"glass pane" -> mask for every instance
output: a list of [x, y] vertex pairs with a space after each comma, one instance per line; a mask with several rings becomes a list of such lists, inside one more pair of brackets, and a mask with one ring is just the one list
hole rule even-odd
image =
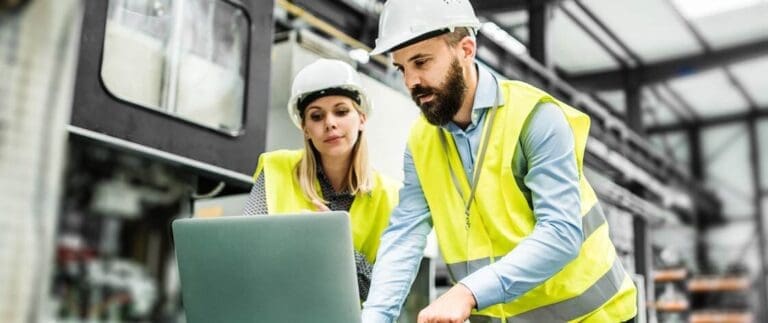
[[106, 28], [101, 76], [106, 88], [118, 98], [146, 107], [161, 111], [235, 136], [242, 131], [243, 120], [249, 21], [244, 11], [222, 0], [110, 0]]

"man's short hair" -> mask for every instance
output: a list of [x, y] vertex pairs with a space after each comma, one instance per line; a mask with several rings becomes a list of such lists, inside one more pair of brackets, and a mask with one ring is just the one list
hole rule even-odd
[[454, 47], [462, 40], [466, 37], [474, 37], [473, 33], [468, 28], [464, 27], [455, 27], [454, 31], [446, 33], [442, 35], [443, 38], [450, 47]]

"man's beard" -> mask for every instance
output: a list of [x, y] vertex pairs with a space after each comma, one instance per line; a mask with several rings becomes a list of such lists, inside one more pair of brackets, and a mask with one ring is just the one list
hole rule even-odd
[[[412, 98], [420, 108], [427, 121], [431, 124], [438, 126], [444, 125], [451, 121], [460, 108], [463, 102], [467, 88], [458, 59], [454, 58], [448, 71], [445, 80], [440, 88], [434, 88], [417, 85], [411, 90]], [[427, 96], [434, 93], [434, 97], [431, 101], [421, 104], [419, 98], [421, 96]]]

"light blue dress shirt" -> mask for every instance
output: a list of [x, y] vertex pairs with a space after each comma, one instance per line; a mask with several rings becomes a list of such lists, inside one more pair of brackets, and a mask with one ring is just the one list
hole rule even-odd
[[[511, 301], [553, 276], [578, 255], [583, 239], [581, 228], [579, 182], [574, 150], [574, 137], [562, 111], [550, 102], [537, 106], [525, 124], [511, 165], [516, 182], [525, 195], [537, 221], [533, 232], [504, 257], [464, 278], [461, 282], [474, 294], [478, 309]], [[396, 320], [416, 274], [432, 224], [430, 211], [415, 169], [410, 150], [406, 148], [404, 162], [404, 185], [400, 191], [400, 202], [391, 214], [389, 226], [383, 234], [373, 274], [371, 289], [362, 314], [363, 323], [392, 322]], [[470, 124], [464, 130], [451, 122], [445, 126], [455, 141], [467, 178], [471, 178], [487, 112], [497, 96], [498, 83], [488, 69], [478, 65], [478, 82]], [[499, 104], [505, 103], [500, 95]], [[463, 210], [457, 210], [457, 214], [462, 215]]]

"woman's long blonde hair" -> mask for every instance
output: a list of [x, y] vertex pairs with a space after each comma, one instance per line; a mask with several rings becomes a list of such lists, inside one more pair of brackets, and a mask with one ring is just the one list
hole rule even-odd
[[[350, 166], [347, 172], [345, 187], [348, 192], [353, 195], [360, 193], [369, 193], [373, 185], [372, 172], [369, 161], [367, 142], [365, 131], [360, 131], [359, 135], [355, 144], [352, 148]], [[304, 154], [301, 159], [296, 170], [296, 176], [297, 176], [302, 190], [309, 201], [317, 200], [323, 203], [328, 203], [319, 193], [320, 189], [317, 185], [317, 172], [319, 151], [317, 150], [309, 139], [304, 139]], [[357, 103], [353, 102], [354, 109], [362, 116], [365, 115]], [[304, 116], [302, 112], [302, 127], [304, 124]]]

